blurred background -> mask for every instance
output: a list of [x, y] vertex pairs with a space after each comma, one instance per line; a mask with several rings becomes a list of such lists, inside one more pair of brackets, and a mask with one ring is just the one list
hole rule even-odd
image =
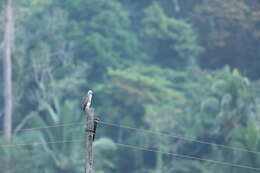
[[[1, 90], [0, 97], [0, 173], [83, 173], [85, 160], [84, 127], [86, 117], [80, 106], [82, 98], [90, 88], [94, 92], [92, 106], [95, 110], [95, 116], [101, 119], [94, 144], [94, 165], [96, 173], [237, 173], [253, 173], [252, 168], [260, 168], [260, 32], [260, 0], [97, 0], [12, 0], [0, 1], [1, 16], [0, 85]], [[195, 159], [178, 158], [163, 152], [214, 160], [250, 167], [245, 169], [240, 167], [212, 163]], [[139, 129], [145, 129], [157, 133], [152, 133]], [[153, 151], [143, 151], [144, 147]], [[214, 144], [207, 144], [197, 141], [203, 141]], [[220, 145], [231, 146], [232, 148], [218, 146]], [[141, 147], [132, 148], [128, 146]]]

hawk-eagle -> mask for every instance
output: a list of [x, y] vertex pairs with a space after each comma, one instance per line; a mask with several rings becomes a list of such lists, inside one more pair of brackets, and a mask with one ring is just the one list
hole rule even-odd
[[87, 94], [83, 99], [82, 104], [82, 110], [87, 111], [85, 110], [90, 108], [92, 98], [93, 92], [92, 90], [89, 90]]

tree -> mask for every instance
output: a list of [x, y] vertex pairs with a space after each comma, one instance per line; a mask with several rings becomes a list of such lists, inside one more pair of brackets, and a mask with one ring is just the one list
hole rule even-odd
[[199, 29], [201, 43], [206, 50], [202, 56], [200, 63], [202, 67], [211, 68], [217, 68], [225, 66], [227, 64], [234, 68], [237, 68], [245, 73], [250, 77], [254, 79], [258, 78], [258, 68], [259, 64], [257, 60], [259, 58], [257, 53], [251, 53], [258, 49], [255, 46], [259, 44], [259, 30], [258, 26], [259, 18], [258, 19], [259, 13], [257, 9], [256, 9], [259, 3], [252, 1], [248, 2], [243, 0], [232, 0], [228, 1], [220, 0], [204, 0], [195, 6], [194, 10], [190, 18], [195, 27]]
[[125, 65], [129, 62], [138, 58], [136, 55], [138, 51], [138, 40], [132, 32], [131, 29], [131, 23], [129, 14], [125, 8], [118, 1], [114, 0], [109, 1], [103, 0], [99, 1], [91, 0], [86, 1], [84, 0], [78, 0], [74, 1], [66, 1], [66, 6], [70, 8], [69, 12], [69, 16], [73, 23], [70, 28], [69, 36], [68, 37], [75, 42], [76, 57], [81, 61], [87, 62], [91, 67], [89, 75], [90, 77], [95, 76], [95, 80], [99, 79], [100, 80], [104, 77], [109, 67], [114, 68], [118, 66]]
[[[254, 119], [255, 118], [250, 118], [248, 122], [247, 126], [241, 126], [235, 129], [232, 134], [233, 137], [231, 141], [231, 145], [234, 146], [240, 147], [248, 150], [255, 151], [259, 151], [260, 141], [259, 131], [258, 120]], [[259, 155], [255, 153], [249, 152], [245, 152], [239, 151], [241, 152], [229, 152], [230, 157], [233, 162], [238, 163], [242, 163], [249, 166], [254, 167], [259, 167], [260, 159]], [[223, 151], [222, 153], [218, 153], [223, 157], [226, 157], [228, 153]], [[235, 170], [235, 171], [240, 173], [245, 172], [244, 170], [240, 170], [235, 168], [230, 170]]]
[[[83, 139], [84, 133], [84, 126], [79, 125], [77, 126], [66, 126], [57, 128], [53, 128], [45, 129], [37, 133], [33, 132], [34, 133], [26, 132], [19, 135], [23, 137], [23, 139], [27, 139], [27, 143], [39, 142], [47, 144], [38, 146], [38, 149], [34, 149], [34, 154], [42, 156], [41, 168], [37, 168], [39, 170], [53, 173], [62, 171], [63, 172], [71, 172], [75, 173], [83, 170], [84, 166], [84, 147], [83, 142], [67, 142], [58, 144], [52, 143], [47, 143], [50, 141], [68, 141], [79, 140]], [[50, 116], [45, 115], [45, 117], [43, 113], [32, 112], [31, 114], [35, 114], [28, 125], [42, 126], [46, 126], [52, 124], [64, 124], [74, 122], [82, 122], [84, 117], [80, 112], [79, 109], [74, 109], [78, 107], [78, 100], [72, 100], [70, 101], [66, 101], [63, 103], [58, 102], [55, 106], [56, 112], [53, 112], [54, 115]], [[54, 122], [53, 116], [56, 116], [58, 122]]]
[[12, 0], [6, 0], [5, 15], [5, 29], [4, 40], [3, 44], [4, 44], [3, 66], [4, 74], [3, 72], [4, 78], [4, 107], [4, 133], [6, 137], [6, 138], [9, 142], [11, 140], [12, 124], [12, 107], [13, 101], [12, 86], [12, 58], [14, 42], [14, 27], [13, 8], [13, 4]]
[[[65, 33], [68, 28], [68, 22], [67, 13], [63, 10], [57, 7], [50, 9], [49, 6], [53, 5], [51, 1], [47, 2], [40, 2], [44, 4], [35, 4], [29, 1], [20, 2], [24, 13], [21, 13], [19, 20], [19, 30], [17, 33], [19, 47], [17, 47], [15, 63], [15, 90], [23, 100], [24, 104], [20, 104], [17, 106], [15, 126], [16, 124], [16, 130], [26, 125], [26, 122], [31, 118], [31, 112], [44, 112], [44, 116], [51, 116], [55, 123], [59, 122], [56, 112], [56, 106], [59, 102], [62, 104], [65, 99], [72, 98], [76, 96], [81, 97], [80, 93], [75, 91], [81, 89], [82, 85], [85, 81], [88, 66], [86, 63], [76, 62], [73, 57], [74, 52], [73, 50], [74, 46], [73, 42], [67, 40], [63, 33]], [[32, 31], [33, 35], [27, 31]], [[41, 17], [41, 21], [37, 19]], [[48, 13], [48, 15], [43, 14]]]
[[[1, 147], [0, 149], [0, 153], [2, 157], [0, 157], [0, 171], [3, 173], [17, 173], [28, 172], [32, 171], [35, 172], [39, 172], [37, 167], [40, 167], [41, 163], [41, 156], [35, 152], [39, 149], [38, 146], [34, 146], [34, 149], [33, 149], [29, 147], [23, 147], [16, 147], [14, 148], [10, 147]], [[18, 143], [23, 144], [21, 143], [26, 143], [26, 139], [22, 136], [14, 136], [13, 134], [12, 138], [12, 142]], [[0, 141], [1, 145], [6, 145], [6, 139], [4, 138], [0, 138]], [[9, 158], [12, 158], [11, 161], [11, 165], [10, 167], [10, 162]], [[36, 132], [34, 137], [35, 137], [39, 134], [37, 133]], [[32, 134], [31, 137], [33, 137]]]
[[[242, 0], [199, 0], [130, 0], [98, 0], [32, 0], [18, 0], [15, 6], [16, 19], [15, 50], [12, 49], [12, 86], [13, 102], [12, 142], [32, 145], [8, 149], [0, 148], [0, 172], [32, 172], [49, 173], [66, 172], [75, 173], [83, 171], [84, 148], [83, 143], [47, 143], [53, 141], [73, 140], [83, 139], [84, 133], [83, 126], [69, 126], [19, 131], [24, 128], [31, 128], [75, 122], [83, 122], [85, 117], [80, 110], [80, 99], [88, 89], [93, 89], [94, 93], [93, 105], [97, 114], [103, 122], [111, 122], [205, 141], [225, 145], [237, 146], [252, 150], [259, 149], [258, 115], [260, 111], [259, 92], [259, 81], [250, 81], [244, 75], [244, 70], [256, 77], [258, 76], [258, 64], [259, 20], [259, 0], [246, 1]], [[98, 131], [94, 145], [95, 167], [97, 172], [114, 172], [137, 173], [168, 172], [188, 173], [243, 172], [234, 168], [211, 164], [206, 162], [182, 160], [159, 153], [139, 151], [121, 147], [117, 148], [114, 142], [144, 147], [165, 152], [190, 155], [198, 157], [259, 167], [259, 158], [253, 155], [183, 140], [162, 135], [148, 134], [144, 132], [110, 126], [102, 122], [98, 127]], [[232, 66], [221, 69], [207, 70], [199, 68], [197, 61], [202, 68], [222, 67], [225, 63]], [[0, 85], [6, 83], [1, 76]], [[4, 27], [4, 21], [0, 21], [0, 25]], [[41, 141], [43, 145], [33, 144]]]
[[199, 44], [198, 45], [196, 34], [193, 29], [191, 24], [189, 24], [183, 20], [179, 19], [171, 18], [166, 15], [163, 10], [157, 3], [153, 3], [153, 4], [144, 10], [145, 15], [142, 21], [144, 28], [143, 32], [145, 35], [147, 47], [148, 56], [152, 57], [154, 62], [161, 64], [162, 66], [175, 68], [176, 69], [184, 69], [191, 65], [196, 65], [197, 60], [198, 56], [202, 50]]
[[[186, 101], [183, 95], [178, 91], [172, 88], [173, 84], [171, 79], [175, 72], [171, 70], [167, 69], [164, 70], [157, 66], [144, 67], [139, 64], [135, 64], [133, 67], [126, 69], [109, 70], [109, 77], [104, 89], [107, 95], [103, 97], [102, 102], [104, 104], [108, 103], [109, 105], [103, 114], [103, 111], [99, 114], [111, 115], [106, 118], [113, 119], [109, 121], [122, 122], [120, 123], [136, 127], [141, 126], [148, 126], [155, 130], [162, 131], [174, 128], [175, 124], [175, 119], [180, 113], [179, 106], [183, 105]], [[126, 142], [134, 145], [138, 144], [141, 146], [148, 144], [155, 144], [149, 147], [154, 147], [158, 149], [165, 149], [165, 144], [167, 140], [162, 141], [163, 137], [155, 136], [139, 133], [135, 131], [130, 131], [122, 129], [117, 129], [111, 128], [111, 130], [106, 130], [106, 133], [113, 134], [113, 139], [120, 142]], [[149, 158], [145, 153], [135, 152], [130, 152], [127, 150], [120, 151], [121, 155], [128, 155], [128, 158], [139, 158], [138, 160], [134, 159], [131, 163], [128, 159], [120, 159], [120, 165], [131, 165], [132, 169], [139, 170], [144, 167], [144, 165], [150, 169], [156, 167], [158, 171], [162, 165], [162, 155], [160, 154], [154, 155], [153, 153]], [[150, 163], [157, 163], [151, 167]], [[119, 171], [124, 170], [123, 166]], [[110, 98], [107, 100], [104, 98]]]
[[[17, 41], [20, 45], [16, 48], [14, 63], [16, 69], [14, 78], [15, 82], [15, 86], [14, 90], [20, 95], [21, 103], [17, 105], [15, 113], [16, 117], [14, 121], [15, 128], [13, 132], [27, 142], [25, 143], [56, 141], [59, 137], [63, 140], [69, 140], [71, 133], [76, 131], [75, 137], [81, 134], [79, 129], [75, 130], [69, 127], [68, 128], [47, 130], [39, 133], [24, 134], [18, 131], [22, 128], [41, 126], [45, 126], [63, 123], [70, 123], [78, 120], [74, 114], [80, 116], [79, 107], [79, 99], [75, 101], [75, 97], [79, 98], [81, 95], [79, 91], [85, 81], [85, 73], [88, 69], [87, 64], [83, 63], [77, 64], [73, 58], [73, 43], [68, 41], [64, 38], [64, 34], [67, 28], [67, 16], [65, 11], [59, 8], [48, 9], [50, 2], [39, 5], [28, 1], [19, 3], [23, 8], [18, 9], [23, 11], [22, 15], [18, 17], [19, 29], [17, 33]], [[44, 171], [55, 172], [62, 171], [77, 172], [81, 168], [79, 160], [82, 160], [83, 156], [73, 151], [84, 148], [78, 143], [74, 144], [61, 145], [56, 144], [48, 145], [41, 145], [39, 150], [32, 150], [35, 152], [31, 155], [40, 155], [44, 161], [38, 166]], [[17, 162], [22, 162], [18, 158]], [[28, 6], [32, 8], [29, 11]], [[78, 106], [78, 110], [75, 114], [75, 112]], [[44, 14], [48, 12], [48, 16]], [[40, 22], [37, 18], [41, 18]], [[34, 169], [41, 169], [36, 167]], [[70, 100], [69, 104], [67, 100]], [[31, 33], [28, 32], [30, 29]]]
[[94, 157], [95, 161], [94, 164], [95, 168], [95, 172], [99, 173], [103, 173], [108, 172], [106, 173], [115, 172], [116, 164], [116, 152], [117, 148], [113, 141], [111, 139], [107, 138], [100, 138], [94, 142]]

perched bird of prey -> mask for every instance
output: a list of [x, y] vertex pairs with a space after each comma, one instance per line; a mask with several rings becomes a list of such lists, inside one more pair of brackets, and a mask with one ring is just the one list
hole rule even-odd
[[87, 94], [84, 98], [82, 102], [82, 110], [87, 111], [85, 110], [90, 108], [92, 98], [93, 92], [92, 90], [89, 90]]

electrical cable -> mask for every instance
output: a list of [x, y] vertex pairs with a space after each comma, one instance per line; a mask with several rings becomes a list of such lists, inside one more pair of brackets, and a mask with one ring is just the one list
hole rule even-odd
[[186, 159], [196, 160], [208, 162], [214, 164], [229, 166], [234, 167], [240, 168], [247, 169], [255, 171], [260, 171], [260, 168], [252, 167], [238, 164], [225, 162], [221, 161], [206, 159], [198, 157], [196, 157], [188, 155], [178, 154], [169, 152], [159, 151], [161, 150], [156, 150], [144, 147], [130, 145], [119, 143], [115, 143], [116, 145], [124, 147], [133, 149], [146, 151], [168, 155], [179, 158]]
[[169, 133], [164, 133], [151, 130], [137, 128], [124, 125], [113, 123], [108, 122], [100, 121], [100, 123], [105, 125], [117, 127], [122, 128], [138, 131], [148, 133], [159, 135], [165, 136], [169, 137], [183, 140], [192, 142], [196, 142], [197, 143], [209, 145], [221, 148], [229, 149], [235, 151], [239, 151], [252, 153], [258, 155], [260, 154], [260, 152], [246, 149], [238, 147], [224, 145], [208, 142], [194, 139], [181, 136], [177, 135], [173, 135]]
[[[85, 125], [85, 123], [77, 122], [73, 122], [75, 123], [68, 123], [53, 125], [49, 126], [45, 126], [33, 128], [26, 128], [18, 130], [17, 132], [26, 131], [34, 131], [44, 129], [54, 128], [59, 127], [72, 126], [81, 125]], [[0, 131], [0, 133], [5, 133], [2, 131]]]
[[[137, 128], [119, 124], [102, 121], [100, 121], [100, 124], [109, 125], [107, 126], [112, 126], [120, 128], [128, 129], [142, 132], [154, 134], [158, 135], [167, 136], [169, 137], [183, 140], [193, 142], [204, 144], [214, 146], [216, 147], [229, 149], [234, 151], [238, 151], [247, 152], [255, 154], [260, 154], [260, 152], [246, 149], [238, 147], [223, 145], [218, 144], [204, 141], [194, 139], [185, 137], [179, 135], [175, 135], [168, 133], [164, 133], [151, 130]], [[84, 125], [86, 123], [78, 122], [74, 122], [72, 123], [67, 123], [55, 125], [47, 126], [32, 128], [26, 128], [18, 130], [17, 132], [26, 131], [32, 131], [44, 129], [61, 127], [72, 126], [80, 125]], [[0, 131], [0, 133], [3, 133], [3, 131]]]
[[[223, 165], [240, 168], [253, 170], [254, 171], [260, 171], [260, 168], [252, 167], [238, 164], [225, 162], [221, 161], [206, 159], [198, 157], [196, 157], [188, 155], [178, 154], [169, 152], [159, 151], [161, 150], [156, 150], [141, 146], [137, 146], [125, 144], [114, 142], [116, 145], [129, 148], [134, 149], [152, 152], [157, 153], [165, 154], [166, 155], [170, 155], [179, 158], [195, 160], [203, 161], [215, 164]], [[0, 145], [0, 148], [7, 148], [20, 147], [31, 146], [35, 146], [49, 144], [54, 144], [69, 143], [82, 142], [85, 140], [75, 139], [73, 140], [67, 140], [57, 141], [39, 142], [35, 142], [28, 144], [18, 144], [4, 145]]]
[[78, 140], [68, 140], [56, 141], [40, 142], [34, 142], [27, 144], [29, 143], [22, 143], [6, 145], [0, 145], [0, 148], [11, 148], [18, 147], [33, 146], [41, 145], [50, 144], [54, 144], [67, 143], [82, 142], [85, 140], [81, 140], [77, 139]]

